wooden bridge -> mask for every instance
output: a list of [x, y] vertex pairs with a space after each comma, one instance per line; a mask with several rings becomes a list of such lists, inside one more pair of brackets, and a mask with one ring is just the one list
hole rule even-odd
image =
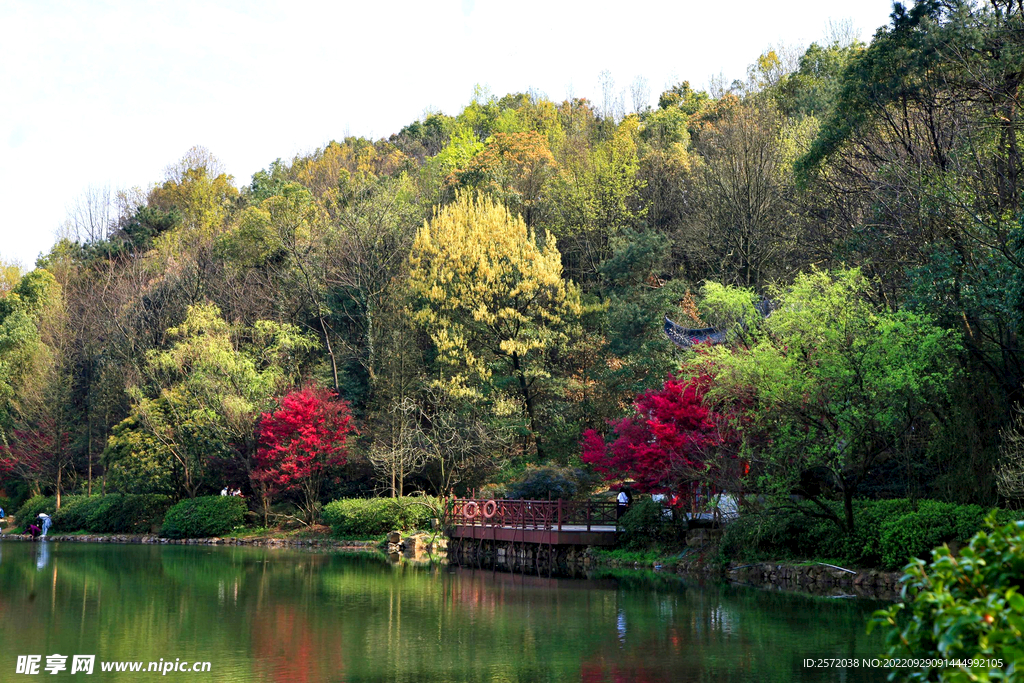
[[615, 544], [617, 531], [617, 505], [613, 502], [465, 499], [455, 499], [449, 502], [447, 535], [453, 539], [472, 539], [515, 544], [540, 544], [550, 546], [610, 546]]

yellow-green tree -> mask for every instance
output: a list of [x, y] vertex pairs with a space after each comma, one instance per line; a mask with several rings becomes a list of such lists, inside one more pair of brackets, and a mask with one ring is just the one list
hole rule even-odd
[[640, 119], [630, 114], [611, 133], [610, 138], [595, 145], [579, 140], [565, 140], [555, 154], [560, 171], [551, 181], [545, 194], [547, 199], [546, 215], [550, 217], [550, 224], [566, 255], [566, 266], [581, 282], [596, 278], [601, 262], [611, 256], [610, 239], [626, 228], [638, 227], [647, 210], [639, 203], [642, 180], [638, 175], [640, 165], [638, 144], [640, 133]]
[[474, 187], [490, 194], [512, 210], [521, 212], [529, 226], [537, 225], [537, 205], [544, 187], [555, 171], [554, 159], [547, 145], [545, 137], [534, 131], [518, 133], [497, 133], [487, 140], [485, 148], [473, 157], [464, 169], [457, 170], [451, 177], [452, 181], [464, 187]]
[[509, 404], [506, 386], [523, 407], [540, 456], [544, 456], [539, 435], [537, 401], [545, 381], [551, 378], [550, 358], [569, 342], [581, 312], [579, 288], [562, 278], [561, 256], [550, 233], [540, 241], [520, 217], [511, 215], [507, 209], [487, 198], [474, 199], [463, 193], [451, 204], [443, 208], [418, 233], [411, 252], [409, 284], [414, 300], [414, 319], [431, 336], [444, 372], [440, 382], [455, 394], [486, 398], [498, 409]]
[[226, 220], [232, 211], [238, 192], [234, 186], [232, 177], [223, 171], [221, 164], [209, 151], [201, 147], [193, 147], [180, 161], [166, 168], [166, 182], [150, 191], [148, 200], [149, 208], [167, 212], [176, 211], [180, 218], [180, 224], [176, 229], [168, 231], [157, 240], [157, 245], [163, 253], [179, 255], [184, 252], [195, 252], [202, 249], [217, 234], [223, 230]]

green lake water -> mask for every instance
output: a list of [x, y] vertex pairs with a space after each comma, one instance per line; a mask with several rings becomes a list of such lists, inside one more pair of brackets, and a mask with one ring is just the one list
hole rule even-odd
[[[882, 648], [878, 634], [865, 635], [864, 622], [877, 603], [805, 597], [742, 587], [703, 586], [676, 578], [623, 574], [588, 579], [551, 579], [480, 571], [393, 565], [380, 556], [260, 548], [0, 542], [0, 682], [22, 680], [263, 682], [316, 683], [322, 681], [581, 681], [585, 683], [644, 681], [883, 681], [885, 670], [857, 668], [823, 670], [803, 667], [803, 659], [877, 657]], [[102, 661], [160, 661], [211, 662], [209, 673], [103, 673]], [[42, 655], [40, 676], [16, 675], [18, 655]], [[71, 674], [71, 655], [96, 655], [93, 675]], [[41, 668], [50, 654], [68, 655], [67, 669], [53, 676]]]

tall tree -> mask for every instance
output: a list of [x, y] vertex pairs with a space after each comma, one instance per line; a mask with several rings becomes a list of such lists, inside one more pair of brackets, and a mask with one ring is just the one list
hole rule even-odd
[[776, 278], [789, 276], [794, 269], [792, 254], [797, 244], [797, 223], [789, 211], [788, 199], [792, 194], [793, 186], [784, 148], [782, 120], [770, 105], [750, 103], [723, 108], [720, 116], [700, 126], [693, 148], [694, 167], [690, 207], [681, 236], [688, 262], [687, 269], [692, 280], [726, 280], [742, 286], [758, 288]]
[[414, 317], [432, 339], [443, 374], [439, 381], [457, 394], [486, 398], [498, 408], [511, 381], [526, 416], [539, 455], [543, 455], [537, 398], [545, 381], [551, 377], [548, 357], [568, 342], [581, 312], [579, 289], [561, 277], [561, 257], [550, 233], [540, 242], [522, 220], [488, 198], [473, 199], [462, 194], [456, 202], [441, 209], [418, 233], [411, 252], [409, 286], [414, 299]]

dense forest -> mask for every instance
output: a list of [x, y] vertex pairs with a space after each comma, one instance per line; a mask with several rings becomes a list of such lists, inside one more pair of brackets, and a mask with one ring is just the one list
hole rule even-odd
[[[634, 82], [629, 100], [606, 77], [601, 98], [554, 101], [534, 92], [494, 96], [480, 89], [459, 114], [429, 113], [386, 139], [344, 138], [304, 156], [274, 161], [240, 187], [209, 151], [195, 147], [148, 190], [86, 193], [61, 229], [62, 239], [29, 270], [0, 268], [0, 480], [7, 495], [129, 492], [191, 497], [236, 487], [265, 506], [289, 501], [315, 517], [318, 503], [340, 497], [504, 490], [536, 472], [577, 483], [604, 474], [655, 492], [698, 479], [764, 493], [846, 501], [848, 526], [854, 497], [926, 497], [961, 503], [1014, 505], [1024, 494], [1024, 353], [1020, 344], [1024, 310], [1024, 116], [1024, 4], [925, 0], [895, 11], [867, 45], [840, 32], [803, 50], [769, 49], [756, 58], [744, 79], [696, 90], [685, 80], [662, 92], [654, 109], [644, 79]], [[663, 331], [665, 316], [685, 327], [724, 330], [726, 343], [678, 349]]]

